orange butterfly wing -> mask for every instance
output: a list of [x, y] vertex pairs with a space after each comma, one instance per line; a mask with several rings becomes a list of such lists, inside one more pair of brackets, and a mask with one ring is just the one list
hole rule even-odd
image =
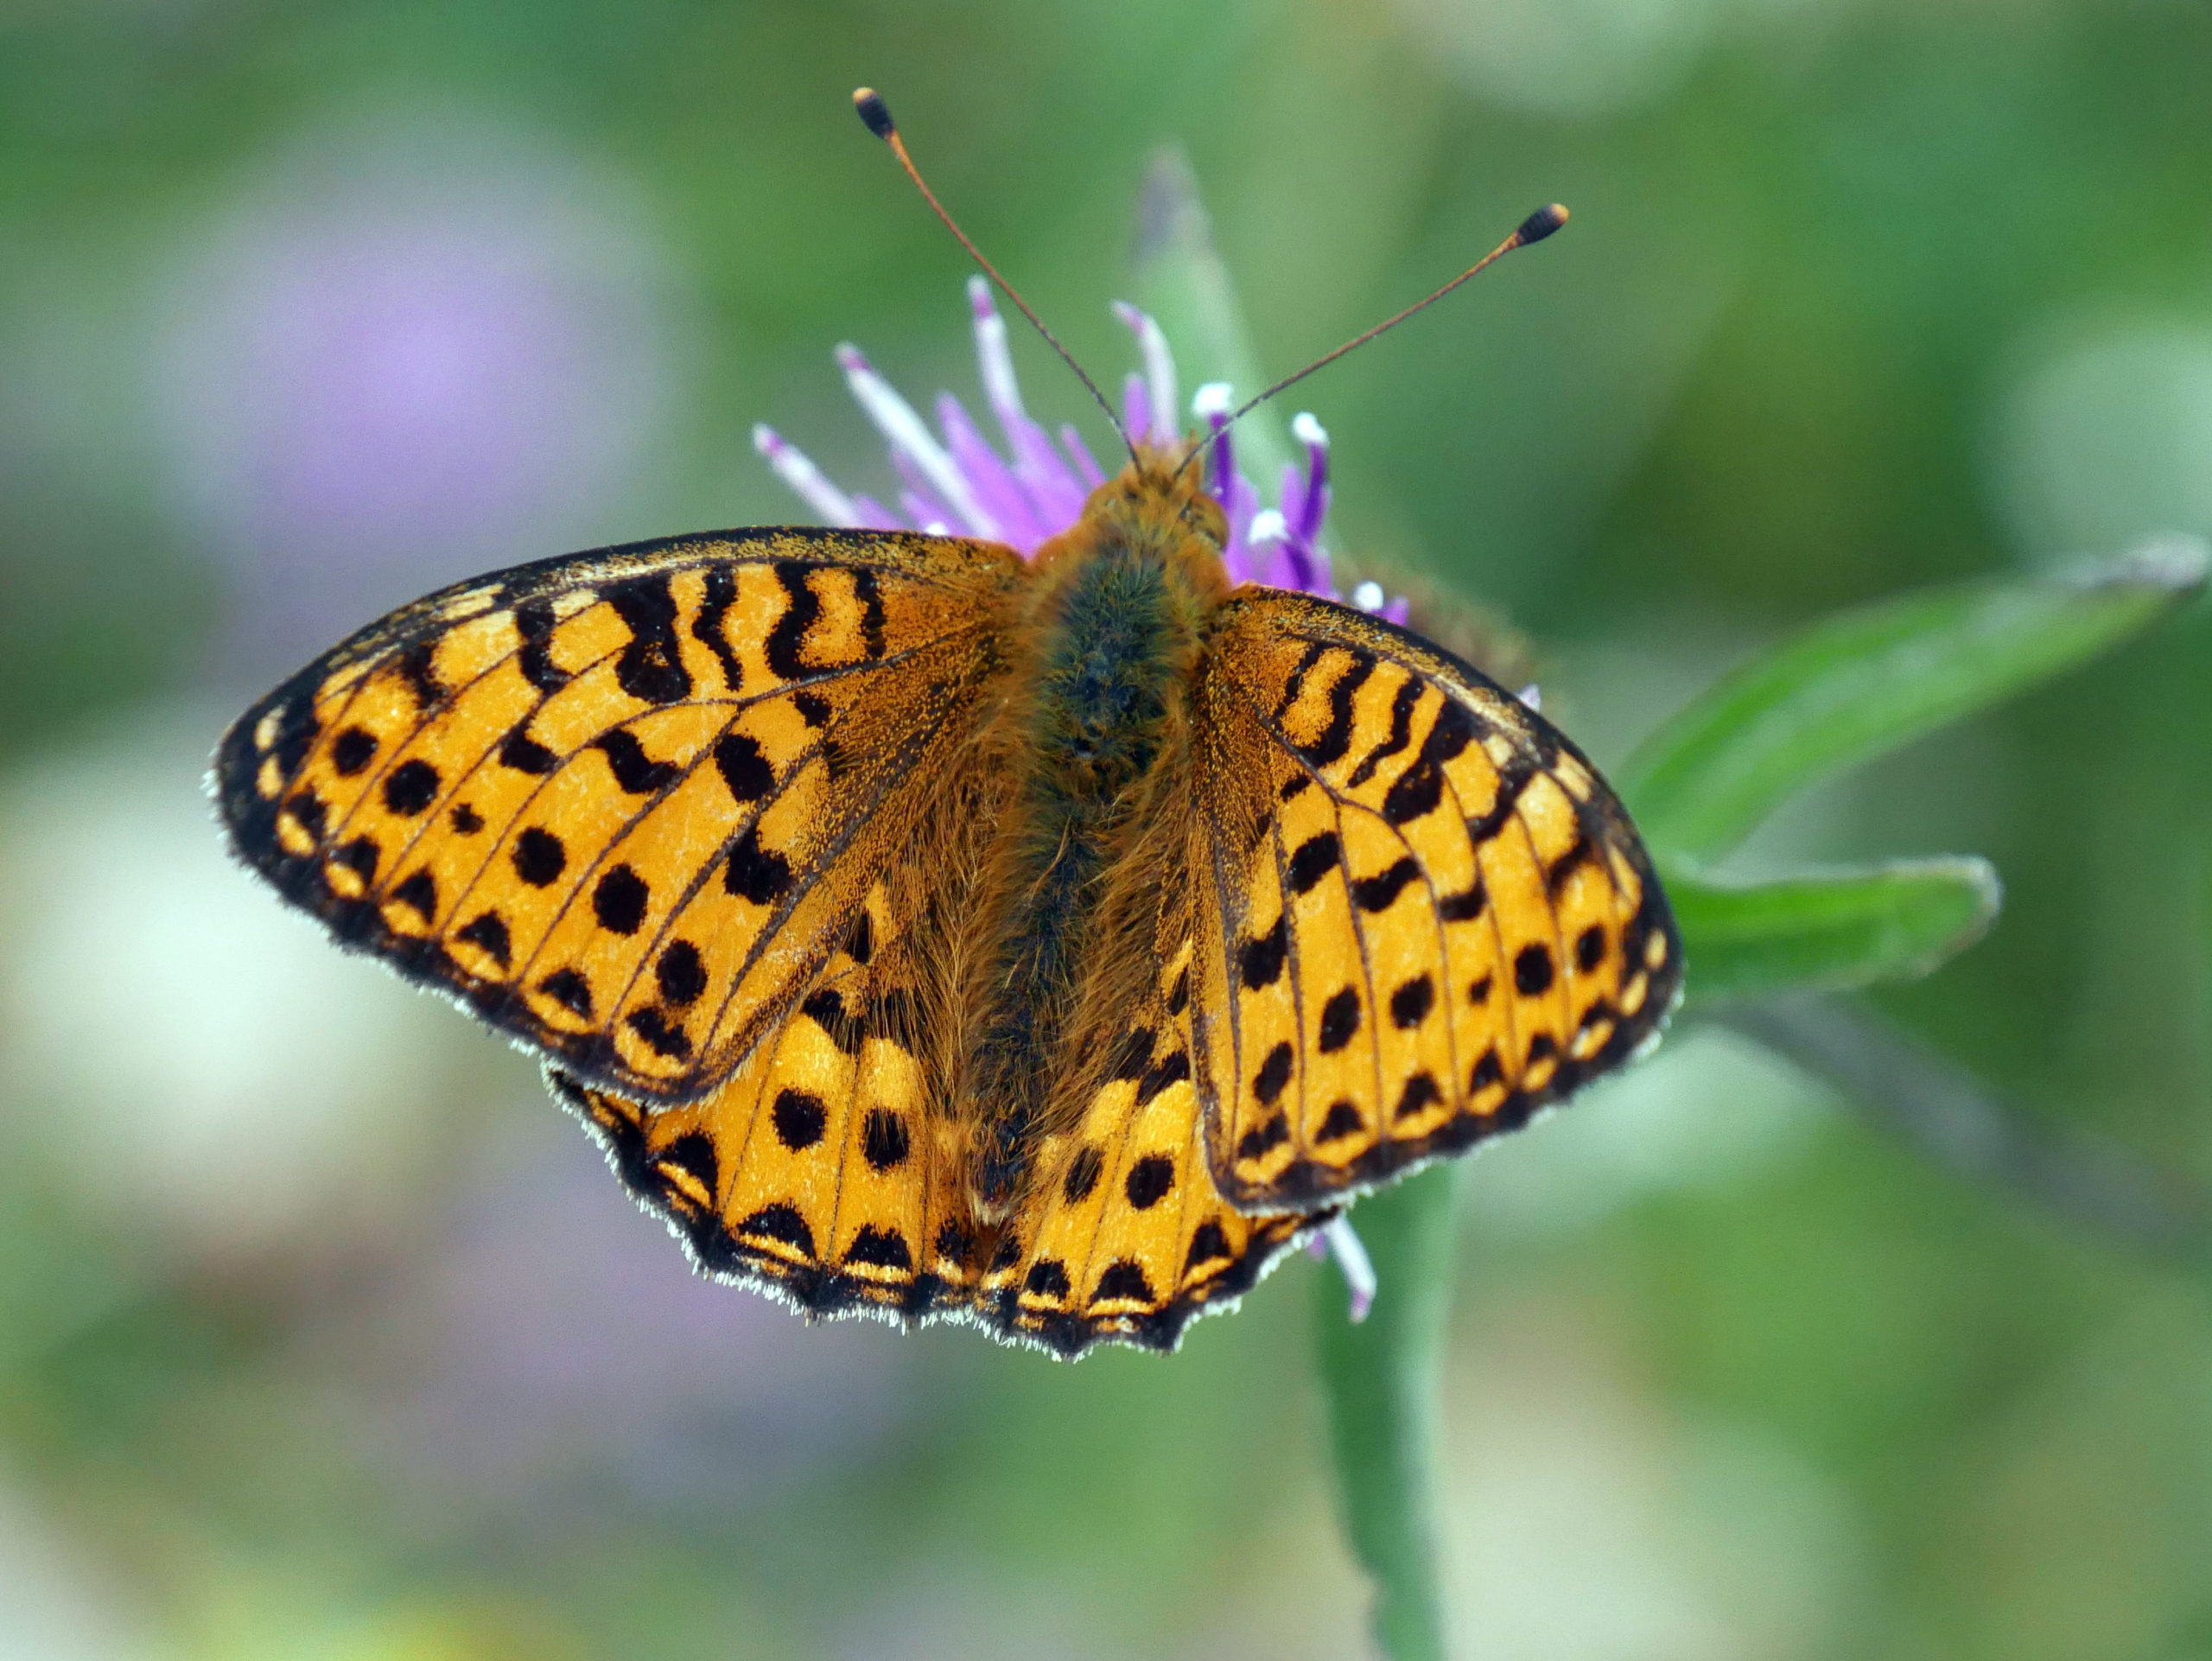
[[350, 946], [374, 952], [409, 977], [454, 994], [485, 1019], [547, 1052], [578, 1079], [649, 1101], [693, 1101], [719, 1086], [817, 978], [979, 716], [985, 684], [1002, 667], [998, 602], [1021, 575], [1018, 556], [1000, 546], [914, 535], [800, 529], [736, 531], [652, 542], [544, 562], [448, 588], [360, 632], [249, 710], [221, 742], [215, 788], [237, 854]]
[[1525, 1122], [1531, 1113], [1623, 1062], [1656, 1034], [1676, 998], [1681, 974], [1680, 940], [1649, 859], [1623, 809], [1592, 767], [1562, 735], [1477, 671], [1412, 633], [1331, 601], [1279, 591], [1243, 589], [1223, 606], [1193, 702], [1198, 936], [1192, 1004], [1194, 1064], [1215, 1182], [1233, 1204], [1255, 1212], [1308, 1210]]
[[[1249, 1216], [1224, 1201], [1210, 1172], [1203, 1116], [1192, 1079], [1189, 909], [1173, 891], [1164, 904], [1151, 983], [1135, 1004], [1113, 1011], [1101, 1025], [1120, 1035], [1079, 1120], [1040, 1143], [1033, 1156], [1040, 1175], [1011, 1223], [1007, 1248], [982, 1282], [982, 1312], [996, 1331], [1070, 1357], [1103, 1340], [1172, 1352], [1192, 1318], [1229, 1309], [1293, 1245], [1335, 1212], [1326, 1207], [1309, 1215]], [[1186, 872], [1172, 878], [1173, 890], [1187, 888]]]

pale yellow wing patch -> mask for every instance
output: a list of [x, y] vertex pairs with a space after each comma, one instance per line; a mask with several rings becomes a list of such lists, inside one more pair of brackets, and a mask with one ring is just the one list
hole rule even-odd
[[1419, 638], [1341, 606], [1275, 590], [1246, 590], [1224, 606], [1196, 698], [1197, 827], [1192, 856], [1201, 873], [1192, 1046], [1216, 1182], [1236, 1205], [1257, 1212], [1305, 1210], [1505, 1129], [1627, 1058], [1659, 1028], [1681, 982], [1680, 943], [1648, 858], [1620, 805], [1580, 754], [1516, 699]]

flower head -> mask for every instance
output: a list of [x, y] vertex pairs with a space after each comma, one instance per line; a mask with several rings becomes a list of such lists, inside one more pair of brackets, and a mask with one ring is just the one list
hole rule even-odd
[[[835, 354], [856, 400], [883, 436], [899, 484], [897, 512], [871, 496], [842, 491], [791, 443], [766, 424], [754, 427], [755, 447], [810, 509], [834, 525], [967, 536], [1004, 542], [1027, 556], [1078, 520], [1087, 497], [1106, 477], [1074, 428], [1065, 423], [1051, 435], [1025, 409], [1008, 347], [1007, 328], [983, 277], [968, 283], [981, 382], [1005, 451], [993, 445], [951, 392], [938, 395], [936, 431], [854, 346], [841, 345]], [[1271, 506], [1236, 467], [1229, 385], [1211, 382], [1197, 390], [1191, 412], [1210, 434], [1207, 484], [1227, 513], [1230, 534], [1223, 557], [1230, 581], [1262, 582], [1338, 599], [1322, 533], [1330, 503], [1329, 436], [1312, 414], [1300, 413], [1291, 425], [1306, 460], [1285, 466]], [[1179, 441], [1177, 369], [1166, 336], [1154, 320], [1135, 306], [1116, 302], [1114, 313], [1134, 334], [1141, 367], [1125, 379], [1123, 424], [1133, 444], [1173, 445]], [[1356, 586], [1350, 602], [1395, 621], [1404, 621], [1407, 601], [1387, 600], [1377, 584]]]

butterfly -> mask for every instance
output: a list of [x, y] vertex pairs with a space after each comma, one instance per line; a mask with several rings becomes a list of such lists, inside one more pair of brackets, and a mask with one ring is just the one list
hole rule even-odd
[[1282, 1254], [1373, 1186], [1513, 1128], [1651, 1042], [1679, 992], [1681, 945], [1652, 865], [1620, 803], [1571, 741], [1469, 664], [1383, 619], [1311, 595], [1227, 581], [1224, 509], [1175, 447], [1145, 446], [1033, 560], [989, 541], [896, 531], [765, 527], [645, 542], [529, 564], [444, 589], [362, 630], [253, 705], [221, 741], [213, 783], [235, 854], [337, 939], [459, 1002], [543, 1057], [554, 1092], [596, 1134], [630, 1192], [668, 1220], [704, 1272], [767, 1291], [811, 1314], [959, 1320], [1068, 1356], [1103, 1340], [1172, 1350], [1192, 1317], [1230, 1305]]

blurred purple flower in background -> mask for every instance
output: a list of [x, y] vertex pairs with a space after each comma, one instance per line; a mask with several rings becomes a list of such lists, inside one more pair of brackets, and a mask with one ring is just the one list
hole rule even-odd
[[481, 566], [512, 562], [519, 550], [586, 544], [616, 530], [612, 512], [677, 404], [676, 313], [660, 260], [620, 189], [534, 143], [476, 124], [385, 123], [323, 137], [253, 180], [183, 264], [162, 323], [156, 410], [185, 506], [220, 553], [239, 567], [238, 626], [256, 658], [282, 667], [390, 607]]
[[[854, 396], [883, 436], [900, 484], [897, 512], [871, 496], [842, 490], [794, 445], [766, 423], [754, 427], [754, 445], [780, 476], [824, 522], [836, 526], [912, 530], [1002, 541], [1027, 555], [1079, 518], [1086, 496], [1105, 476], [1073, 425], [1062, 424], [1056, 440], [1027, 412], [1008, 351], [1007, 328], [983, 277], [968, 283], [981, 381], [1009, 455], [995, 449], [952, 393], [938, 395], [938, 434], [853, 345], [840, 345], [836, 355]], [[1211, 488], [1227, 511], [1230, 532], [1223, 559], [1232, 582], [1257, 582], [1340, 599], [1320, 538], [1330, 503], [1328, 436], [1312, 414], [1300, 413], [1292, 425], [1306, 461], [1283, 468], [1274, 507], [1262, 507], [1259, 490], [1236, 468], [1233, 436], [1224, 430], [1232, 405], [1227, 385], [1210, 382], [1192, 399], [1192, 412], [1215, 436], [1207, 461]], [[1176, 368], [1165, 334], [1150, 315], [1118, 302], [1114, 313], [1135, 334], [1144, 368], [1125, 379], [1123, 423], [1133, 443], [1172, 446], [1181, 441]], [[1386, 600], [1377, 584], [1362, 582], [1351, 602], [1402, 623], [1408, 602]]]

